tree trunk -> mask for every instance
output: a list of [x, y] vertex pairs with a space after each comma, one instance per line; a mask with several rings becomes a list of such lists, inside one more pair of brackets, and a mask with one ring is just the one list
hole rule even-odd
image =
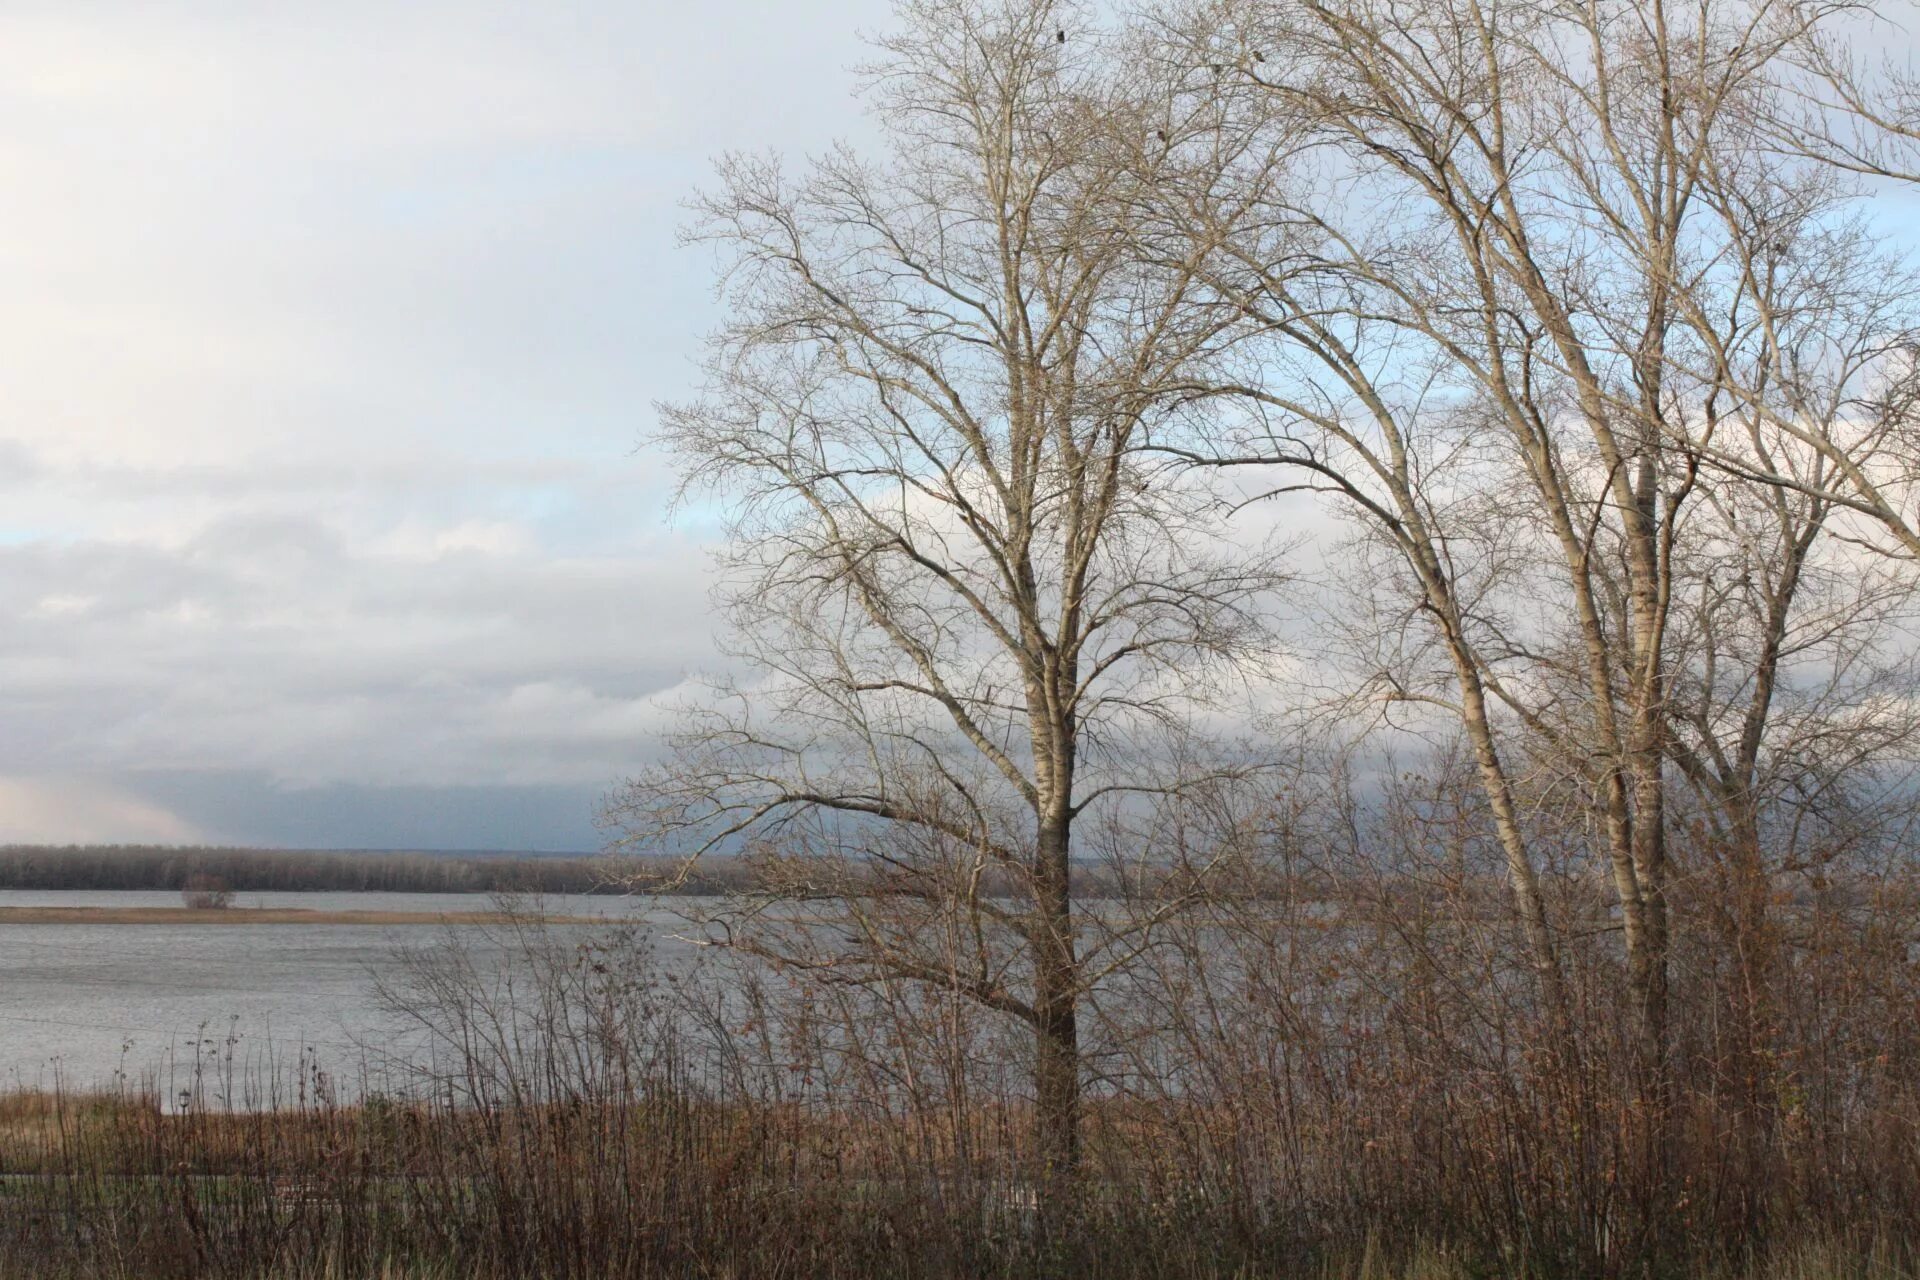
[[1064, 1225], [1075, 1213], [1080, 1155], [1081, 1086], [1077, 1026], [1079, 976], [1071, 912], [1068, 820], [1056, 817], [1043, 820], [1039, 834], [1036, 871], [1038, 912], [1031, 941], [1035, 975], [1036, 1052], [1035, 1067], [1035, 1137], [1039, 1168], [1039, 1215], [1043, 1231], [1054, 1231]]
[[1746, 1208], [1749, 1227], [1758, 1228], [1762, 1188], [1767, 1178], [1766, 1159], [1775, 1129], [1770, 1048], [1773, 1036], [1776, 944], [1771, 919], [1771, 884], [1763, 854], [1758, 820], [1750, 793], [1744, 790], [1734, 800], [1735, 820], [1732, 831], [1732, 948], [1737, 962], [1731, 976], [1736, 988], [1731, 994], [1737, 1035], [1732, 1084], [1741, 1114], [1742, 1170], [1747, 1183]]

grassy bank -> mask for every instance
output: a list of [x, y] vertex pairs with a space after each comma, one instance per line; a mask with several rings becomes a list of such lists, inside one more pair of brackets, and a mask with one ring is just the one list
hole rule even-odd
[[[537, 1104], [494, 1110], [384, 1101], [350, 1107], [307, 1103], [274, 1112], [165, 1114], [152, 1098], [21, 1093], [0, 1100], [0, 1277], [521, 1277], [783, 1276], [1354, 1277], [1413, 1280], [1580, 1274], [1557, 1260], [1394, 1213], [1356, 1219], [1305, 1203], [1265, 1203], [1200, 1176], [1177, 1180], [1159, 1154], [1194, 1117], [1102, 1108], [1092, 1117], [1099, 1172], [1090, 1172], [1079, 1218], [1053, 1227], [1036, 1221], [1026, 1187], [1007, 1172], [1025, 1139], [1021, 1115], [1009, 1111], [972, 1135], [890, 1132], [856, 1113], [728, 1105], [658, 1088], [617, 1105]], [[1885, 1280], [1911, 1274], [1908, 1243], [1889, 1233], [1829, 1234], [1791, 1231], [1748, 1257], [1701, 1253], [1649, 1272], [1781, 1280]]]

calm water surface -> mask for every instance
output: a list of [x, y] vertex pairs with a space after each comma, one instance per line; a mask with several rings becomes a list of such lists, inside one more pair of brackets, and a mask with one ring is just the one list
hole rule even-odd
[[[393, 973], [395, 949], [443, 941], [452, 929], [502, 959], [505, 948], [488, 947], [484, 928], [435, 925], [35, 925], [0, 925], [0, 1087], [109, 1084], [119, 1074], [153, 1081], [169, 1094], [198, 1058], [232, 1054], [247, 1070], [297, 1063], [307, 1050], [345, 1076], [354, 1075], [365, 1045], [381, 1045], [393, 1030], [375, 995], [378, 975]], [[484, 895], [360, 893], [241, 893], [236, 905], [339, 910], [459, 912], [488, 909]], [[685, 929], [672, 908], [644, 898], [552, 896], [542, 901], [548, 913], [638, 920], [663, 961], [692, 948], [672, 935]], [[0, 906], [179, 906], [179, 894], [165, 891], [0, 891]]]

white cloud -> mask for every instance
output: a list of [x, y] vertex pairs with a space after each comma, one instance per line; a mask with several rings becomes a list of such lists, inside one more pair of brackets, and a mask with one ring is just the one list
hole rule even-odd
[[28, 611], [30, 617], [55, 618], [85, 613], [97, 603], [97, 597], [70, 593], [55, 593], [43, 597], [32, 605]]
[[[217, 816], [260, 793], [345, 794], [457, 843], [488, 844], [482, 820], [531, 838], [560, 801], [607, 785], [646, 754], [663, 693], [714, 661], [695, 537], [663, 527], [664, 462], [632, 451], [655, 399], [683, 394], [712, 305], [706, 256], [673, 248], [683, 200], [723, 149], [775, 145], [803, 151], [863, 127], [842, 69], [863, 55], [854, 30], [881, 22], [884, 0], [824, 12], [762, 0], [698, 7], [648, 1], [228, 3], [223, 0], [17, 0], [0, 15], [0, 617], [0, 779], [18, 838], [186, 838], [194, 831], [381, 841], [366, 823], [259, 802], [241, 827]], [[454, 787], [530, 795], [525, 824], [496, 804], [468, 826], [439, 818]], [[195, 821], [176, 820], [165, 796], [187, 796]], [[369, 788], [416, 796], [381, 809]]]
[[467, 552], [491, 555], [503, 555], [529, 551], [532, 545], [530, 532], [524, 525], [505, 520], [465, 520], [451, 526], [435, 527], [413, 519], [409, 519], [381, 540], [380, 547], [389, 554], [406, 558], [430, 560]]
[[136, 504], [146, 514], [114, 537], [76, 533], [0, 544], [0, 610], [18, 621], [0, 639], [0, 771], [50, 766], [77, 771], [253, 770], [276, 782], [301, 785], [606, 785], [642, 756], [659, 721], [651, 700], [712, 660], [701, 549], [661, 526], [658, 512], [584, 468], [545, 470], [538, 504], [505, 471], [448, 457], [356, 487], [324, 472], [304, 491], [291, 476], [254, 488], [200, 471], [178, 472], [179, 490], [169, 492], [165, 473], [140, 474], [135, 500], [120, 487], [126, 473], [33, 459], [38, 478], [22, 511], [84, 493], [103, 514]]
[[0, 776], [0, 844], [100, 843], [193, 843], [204, 838], [198, 827], [166, 809], [107, 784], [85, 780]]
[[473, 5], [457, 16], [433, 5], [332, 6], [321, 21], [308, 6], [265, 4], [243, 8], [155, 4], [15, 12], [0, 21], [0, 73], [16, 106], [79, 124], [138, 112], [154, 127], [194, 128], [216, 146], [258, 140], [299, 147], [351, 139], [359, 150], [626, 138], [656, 131], [666, 108], [658, 78], [646, 76], [654, 50], [628, 33], [612, 33], [604, 45], [554, 39], [556, 24], [537, 15]]

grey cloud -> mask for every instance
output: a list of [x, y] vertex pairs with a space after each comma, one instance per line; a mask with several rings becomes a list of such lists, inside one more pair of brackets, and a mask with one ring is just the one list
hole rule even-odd
[[671, 479], [661, 458], [633, 451], [654, 400], [684, 394], [700, 334], [714, 322], [707, 257], [673, 248], [683, 200], [721, 150], [772, 145], [804, 152], [865, 129], [842, 70], [863, 55], [854, 30], [884, 23], [884, 0], [821, 12], [759, 0], [695, 7], [642, 2], [235, 5], [222, 0], [24, 0], [0, 13], [0, 180], [12, 193], [0, 255], [0, 481], [0, 827], [57, 837], [63, 811], [74, 833], [228, 838], [299, 844], [581, 845], [591, 798], [642, 760], [685, 674], [714, 666], [698, 510], [672, 531], [660, 519]]
[[391, 787], [343, 784], [293, 788], [264, 774], [244, 770], [130, 774], [114, 784], [154, 808], [176, 815], [204, 840], [221, 843], [311, 848], [511, 849], [562, 852], [596, 852], [602, 840], [591, 819], [601, 791], [593, 786], [446, 786]]
[[[401, 552], [389, 549], [392, 527], [377, 520], [332, 522], [313, 511], [276, 514], [216, 509], [173, 545], [98, 539], [42, 540], [0, 547], [0, 607], [17, 620], [0, 643], [0, 762], [8, 769], [253, 769], [284, 784], [603, 786], [633, 766], [661, 721], [657, 699], [712, 659], [702, 551], [624, 509], [597, 514], [609, 526], [629, 525], [630, 544], [590, 555], [556, 553], [530, 524], [520, 546]], [[572, 494], [578, 507], [600, 508], [618, 495]], [[424, 530], [460, 528], [457, 518]]]

